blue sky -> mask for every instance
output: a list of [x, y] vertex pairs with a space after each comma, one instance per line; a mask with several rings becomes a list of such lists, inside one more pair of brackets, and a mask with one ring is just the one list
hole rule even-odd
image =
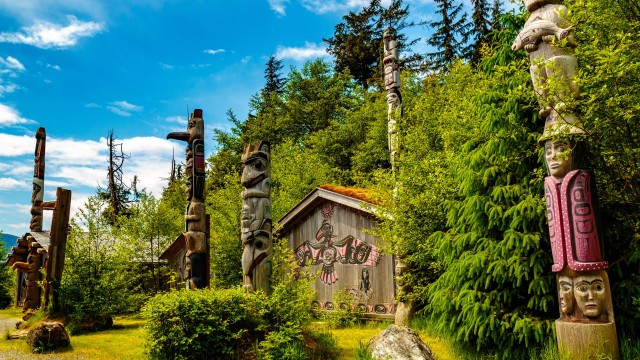
[[[225, 113], [231, 108], [240, 119], [246, 119], [249, 98], [263, 86], [265, 64], [271, 54], [283, 60], [285, 75], [292, 65], [299, 69], [306, 60], [323, 57], [330, 61], [322, 39], [332, 36], [335, 26], [348, 11], [358, 9], [368, 4], [368, 0], [193, 0], [0, 0], [0, 231], [20, 235], [28, 231], [35, 132], [41, 125], [47, 130], [45, 185], [45, 200], [54, 200], [56, 187], [61, 186], [72, 190], [72, 211], [76, 211], [100, 184], [106, 184], [107, 151], [105, 138], [111, 128], [131, 158], [125, 162], [125, 179], [138, 175], [142, 187], [159, 196], [168, 176], [173, 150], [178, 161], [184, 158], [184, 144], [165, 140], [166, 133], [184, 130], [189, 109], [202, 108], [204, 112], [207, 153], [214, 151], [212, 128], [230, 129]], [[413, 20], [432, 20], [434, 8], [432, 0], [404, 0], [409, 5]], [[409, 33], [410, 38], [430, 36], [430, 29], [418, 28]]]

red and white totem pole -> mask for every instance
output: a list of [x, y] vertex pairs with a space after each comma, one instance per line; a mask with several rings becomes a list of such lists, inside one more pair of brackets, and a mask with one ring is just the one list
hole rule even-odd
[[205, 169], [204, 122], [201, 109], [195, 109], [189, 118], [186, 132], [175, 132], [167, 135], [167, 139], [174, 139], [187, 142], [186, 157], [186, 191], [188, 202], [185, 218], [185, 232], [181, 235], [184, 239], [186, 248], [185, 271], [186, 289], [201, 289], [209, 286], [208, 263], [209, 259], [208, 248], [207, 217], [205, 211]]
[[270, 188], [271, 184], [270, 173], [270, 143], [265, 140], [246, 146], [241, 159], [243, 167], [241, 181], [245, 189], [242, 193], [243, 204], [241, 216], [241, 238], [243, 247], [242, 264], [245, 291], [254, 291], [261, 290], [270, 295], [272, 288], [271, 278], [272, 274], [272, 221]]
[[560, 0], [525, 0], [526, 7], [531, 14], [512, 46], [513, 50], [526, 49], [531, 61], [531, 75], [534, 89], [539, 96], [542, 107], [539, 114], [545, 118], [544, 134], [538, 141], [544, 148], [545, 160], [549, 176], [545, 178], [545, 194], [553, 259], [552, 271], [556, 273], [560, 318], [555, 322], [558, 344], [561, 351], [570, 354], [572, 359], [585, 359], [600, 355], [615, 359], [619, 357], [610, 285], [606, 270], [608, 265], [603, 256], [602, 229], [597, 218], [597, 202], [595, 181], [591, 173], [582, 169], [580, 163], [583, 159], [584, 135], [581, 120], [576, 117], [570, 104], [579, 97], [579, 91], [573, 79], [577, 71], [577, 61], [568, 47], [573, 45], [571, 27], [563, 16], [567, 10]]

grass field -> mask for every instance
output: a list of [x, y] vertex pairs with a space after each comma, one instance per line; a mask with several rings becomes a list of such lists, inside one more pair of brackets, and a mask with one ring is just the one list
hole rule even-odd
[[[14, 359], [18, 360], [25, 359], [59, 359], [63, 360], [80, 359], [133, 359], [146, 359], [143, 350], [144, 333], [142, 327], [144, 323], [142, 319], [135, 317], [115, 317], [114, 322], [114, 327], [109, 330], [86, 334], [71, 336], [71, 348], [65, 351], [52, 354], [33, 355], [25, 340], [7, 340], [4, 335], [0, 340], [0, 359]], [[0, 321], [12, 321], [19, 320], [20, 312], [12, 309], [0, 310]]]
[[[71, 336], [71, 349], [53, 354], [32, 355], [25, 340], [7, 340], [5, 336], [0, 337], [0, 359], [59, 359], [63, 360], [78, 359], [145, 359], [146, 357], [143, 351], [144, 335], [143, 327], [144, 322], [141, 318], [133, 316], [122, 316], [114, 318], [114, 328], [109, 330], [86, 334]], [[382, 331], [389, 323], [372, 323], [365, 325], [342, 329], [332, 329], [321, 323], [313, 324], [318, 330], [331, 332], [337, 341], [340, 351], [340, 360], [354, 360], [360, 343], [367, 344], [370, 338]], [[430, 347], [439, 360], [448, 360], [457, 359], [449, 344], [445, 340], [425, 331], [419, 331], [421, 337]], [[4, 322], [14, 328], [13, 324], [20, 319], [21, 313], [19, 309], [0, 310], [0, 322]]]

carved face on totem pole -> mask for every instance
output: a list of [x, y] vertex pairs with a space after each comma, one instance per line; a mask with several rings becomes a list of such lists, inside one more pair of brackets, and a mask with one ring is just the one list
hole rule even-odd
[[545, 158], [549, 174], [556, 179], [561, 179], [572, 170], [573, 160], [571, 153], [572, 146], [570, 141], [565, 139], [552, 139], [547, 141], [546, 141], [544, 146]]
[[243, 171], [241, 181], [245, 187], [252, 187], [254, 186], [266, 178], [270, 176], [269, 148], [268, 145], [261, 145], [260, 149], [251, 153], [242, 159], [243, 167]]
[[579, 276], [574, 279], [574, 295], [578, 306], [582, 312], [586, 317], [593, 318], [599, 317], [602, 313], [605, 305], [606, 293], [603, 277], [595, 275], [596, 276]]
[[567, 276], [559, 276], [558, 281], [558, 289], [560, 304], [560, 308], [562, 313], [566, 315], [571, 315], [574, 311], [575, 304], [575, 300], [573, 292], [573, 279]]

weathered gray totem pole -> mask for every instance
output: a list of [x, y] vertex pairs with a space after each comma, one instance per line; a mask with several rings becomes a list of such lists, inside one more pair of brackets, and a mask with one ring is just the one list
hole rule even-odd
[[569, 353], [573, 359], [587, 359], [599, 354], [618, 359], [618, 347], [609, 280], [606, 271], [608, 263], [604, 260], [600, 225], [596, 213], [596, 190], [594, 178], [591, 173], [580, 168], [584, 132], [581, 121], [573, 112], [571, 101], [578, 98], [579, 91], [573, 79], [577, 69], [577, 61], [567, 47], [573, 44], [571, 27], [563, 17], [567, 10], [560, 0], [524, 0], [531, 15], [513, 45], [512, 50], [526, 49], [531, 61], [531, 75], [534, 89], [540, 98], [542, 107], [539, 114], [546, 118], [543, 136], [537, 141], [544, 147], [545, 159], [549, 175], [545, 180], [545, 194], [553, 259], [552, 271], [556, 273], [559, 302], [560, 318], [555, 321], [559, 350]]
[[241, 216], [241, 238], [243, 246], [242, 264], [244, 288], [248, 291], [254, 291], [261, 290], [270, 295], [271, 289], [272, 263], [271, 259], [272, 253], [272, 220], [270, 190], [270, 144], [265, 140], [246, 146], [241, 159], [243, 167], [241, 182], [245, 189], [242, 193], [243, 204]]
[[185, 218], [185, 232], [181, 235], [184, 239], [186, 247], [185, 272], [186, 289], [201, 289], [209, 286], [208, 261], [208, 246], [207, 217], [205, 211], [205, 169], [204, 122], [201, 109], [195, 109], [188, 121], [187, 132], [177, 132], [168, 134], [166, 139], [174, 139], [187, 142], [185, 171], [186, 175], [186, 191], [188, 202]]
[[[383, 60], [384, 68], [384, 82], [387, 93], [388, 113], [388, 145], [390, 153], [390, 157], [395, 184], [394, 193], [394, 197], [397, 197], [398, 187], [398, 152], [399, 142], [397, 128], [397, 123], [400, 119], [402, 115], [402, 98], [400, 90], [400, 70], [398, 53], [399, 53], [398, 43], [396, 39], [397, 34], [394, 28], [388, 27], [383, 34], [384, 56]], [[396, 255], [396, 263], [395, 270], [397, 295], [396, 293], [397, 305], [395, 315], [395, 324], [399, 326], [409, 326], [413, 315], [413, 304], [406, 296], [410, 290], [410, 286], [403, 279], [403, 275], [407, 273], [408, 269], [404, 254], [398, 252]]]

